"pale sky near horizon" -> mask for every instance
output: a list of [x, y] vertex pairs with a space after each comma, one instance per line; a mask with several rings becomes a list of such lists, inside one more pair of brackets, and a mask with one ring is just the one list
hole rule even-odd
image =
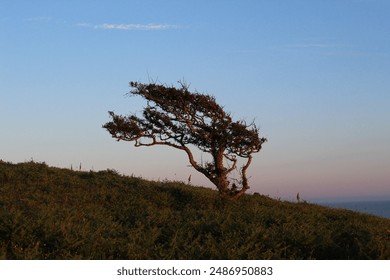
[[82, 0], [54, 1], [0, 0], [0, 159], [11, 162], [44, 161], [51, 166], [66, 167], [82, 165], [84, 170], [116, 169], [122, 173], [157, 180], [186, 180], [191, 173], [194, 184], [212, 186], [209, 182], [191, 168], [185, 155], [168, 147], [134, 148], [131, 143], [116, 142], [101, 126], [109, 120], [107, 110], [122, 114], [140, 112], [145, 104], [142, 99], [125, 97], [130, 81], [148, 82], [150, 77], [168, 85], [184, 79], [192, 85], [190, 89], [214, 95], [236, 119], [255, 120], [263, 136], [269, 140], [255, 157], [249, 170], [251, 191], [285, 199], [294, 199], [297, 192], [306, 200], [339, 198], [360, 199], [390, 199], [390, 42], [390, 0], [254, 0], [220, 1], [206, 0], [182, 1]]

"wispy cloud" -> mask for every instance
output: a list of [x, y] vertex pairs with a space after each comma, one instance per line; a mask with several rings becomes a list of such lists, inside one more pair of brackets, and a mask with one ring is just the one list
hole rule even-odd
[[28, 22], [48, 22], [52, 20], [52, 17], [44, 16], [38, 16], [40, 17], [35, 17], [25, 18], [24, 20]]
[[293, 44], [287, 45], [287, 47], [292, 48], [317, 48], [326, 49], [338, 47], [339, 45], [334, 44], [320, 43], [303, 43], [301, 44]]
[[156, 30], [160, 30], [177, 29], [181, 27], [177, 25], [165, 24], [110, 24], [106, 23], [102, 24], [95, 24], [97, 25], [86, 23], [80, 23], [76, 26], [87, 28], [99, 29], [108, 30], [123, 30], [127, 31], [132, 30], [144, 30], [149, 31]]
[[284, 49], [293, 50], [298, 50], [307, 52], [314, 53], [326, 56], [353, 57], [362, 57], [375, 56], [388, 57], [389, 53], [366, 50], [362, 50], [357, 46], [341, 43], [332, 43], [324, 41], [325, 42], [317, 41], [313, 40], [312, 42], [308, 41], [300, 43], [294, 44], [289, 44], [284, 46]]
[[244, 54], [254, 54], [259, 52], [261, 50], [255, 49], [237, 49], [229, 51], [229, 53]]

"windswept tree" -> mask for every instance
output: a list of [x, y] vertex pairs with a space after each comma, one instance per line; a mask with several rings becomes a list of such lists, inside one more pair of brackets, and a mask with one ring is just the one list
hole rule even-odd
[[[190, 92], [187, 85], [182, 82], [178, 88], [153, 83], [145, 84], [131, 81], [132, 90], [127, 94], [144, 97], [148, 103], [143, 110], [143, 118], [133, 115], [124, 116], [109, 112], [112, 120], [102, 126], [117, 140], [134, 142], [135, 147], [161, 145], [169, 146], [183, 151], [187, 154], [190, 164], [198, 171], [207, 177], [217, 188], [222, 198], [236, 199], [243, 195], [249, 188], [247, 170], [251, 163], [253, 154], [259, 152], [267, 138], [259, 138], [259, 130], [254, 123], [248, 124], [244, 120], [233, 121], [231, 115], [218, 104], [213, 96], [201, 94], [196, 92]], [[209, 154], [209, 159], [205, 161], [196, 159], [193, 152], [194, 147], [205, 153]], [[232, 172], [239, 173], [239, 179], [229, 177]]]

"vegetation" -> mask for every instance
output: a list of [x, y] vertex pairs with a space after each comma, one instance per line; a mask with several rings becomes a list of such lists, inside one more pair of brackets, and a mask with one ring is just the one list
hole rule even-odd
[[0, 161], [0, 258], [5, 259], [390, 259], [390, 240], [387, 232], [390, 228], [390, 220], [345, 210], [338, 210], [305, 203], [295, 203], [283, 202], [259, 195], [245, 195], [238, 201], [221, 200], [217, 191], [205, 188], [189, 186], [178, 182], [150, 182], [140, 178], [121, 176], [116, 171], [80, 172], [50, 167], [43, 163], [30, 162], [15, 164]]
[[[252, 154], [259, 152], [266, 139], [259, 137], [259, 131], [254, 123], [247, 125], [245, 121], [233, 121], [230, 115], [221, 106], [217, 104], [214, 97], [198, 93], [193, 93], [189, 91], [187, 86], [181, 82], [181, 88], [169, 87], [152, 83], [144, 84], [132, 82], [130, 86], [134, 88], [129, 94], [141, 96], [147, 100], [147, 105], [143, 112], [143, 119], [134, 115], [126, 116], [121, 116], [109, 111], [112, 120], [103, 126], [117, 140], [134, 142], [136, 147], [145, 146], [164, 145], [184, 151], [187, 155], [190, 163], [196, 170], [206, 176], [217, 188], [223, 198], [236, 199], [242, 196], [249, 188], [248, 178], [246, 172], [252, 161]], [[191, 146], [197, 147], [200, 151], [209, 155], [210, 159], [199, 163], [194, 157]], [[240, 180], [233, 180], [228, 177], [230, 173], [238, 171], [240, 176]], [[237, 167], [239, 158], [244, 159], [244, 162], [239, 170]]]

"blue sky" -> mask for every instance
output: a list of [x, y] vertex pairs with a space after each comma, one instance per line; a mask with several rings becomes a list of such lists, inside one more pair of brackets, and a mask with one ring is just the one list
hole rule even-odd
[[21, 162], [32, 159], [61, 167], [78, 166], [81, 161], [84, 170], [113, 168], [125, 174], [132, 174], [151, 179], [185, 180], [191, 173], [195, 184], [211, 186], [201, 175], [190, 169], [185, 154], [165, 147], [135, 148], [129, 143], [117, 143], [101, 127], [108, 119], [108, 109], [122, 114], [141, 112], [144, 103], [141, 99], [125, 97], [129, 81], [147, 82], [150, 78], [170, 85], [184, 79], [191, 84], [191, 89], [214, 95], [236, 119], [255, 120], [264, 136], [270, 140], [256, 156], [250, 170], [252, 191], [290, 200], [300, 191], [302, 199], [363, 198], [390, 198], [390, 78], [390, 0], [341, 0], [175, 1], [84, 1], [34, 1], [0, 0], [0, 122], [1, 132], [0, 158], [6, 161]]

